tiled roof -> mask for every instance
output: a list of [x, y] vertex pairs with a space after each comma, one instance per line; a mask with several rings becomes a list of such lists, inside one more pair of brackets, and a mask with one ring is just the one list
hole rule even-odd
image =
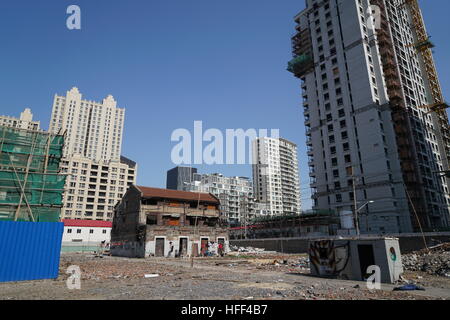
[[66, 219], [61, 220], [64, 224], [64, 226], [81, 227], [95, 227], [112, 228], [112, 222], [108, 221], [85, 220]]
[[142, 193], [144, 198], [161, 198], [178, 200], [195, 201], [199, 200], [204, 202], [208, 202], [216, 204], [219, 204], [219, 200], [214, 196], [212, 194], [206, 193], [191, 192], [172, 190], [156, 188], [146, 187], [140, 186], [136, 186]]

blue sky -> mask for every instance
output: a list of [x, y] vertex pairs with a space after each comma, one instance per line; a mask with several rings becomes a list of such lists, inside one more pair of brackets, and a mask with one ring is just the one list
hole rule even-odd
[[[304, 0], [230, 0], [226, 1], [208, 0], [121, 0], [70, 0], [47, 1], [1, 0], [0, 5], [0, 114], [18, 116], [23, 108], [30, 107], [44, 128], [48, 128], [53, 94], [63, 94], [73, 86], [77, 86], [87, 99], [99, 101], [111, 93], [116, 99], [119, 106], [127, 108], [122, 153], [139, 163], [138, 184], [165, 187], [165, 172], [173, 166], [170, 156], [174, 143], [170, 141], [171, 133], [178, 128], [193, 130], [193, 120], [202, 120], [204, 128], [232, 129], [239, 128], [279, 128], [281, 136], [298, 144], [304, 206], [309, 207], [309, 183], [299, 81], [285, 70], [287, 62], [291, 57], [290, 39], [294, 29], [293, 16], [304, 7]], [[423, 1], [423, 10], [428, 30], [436, 47], [435, 56], [445, 96], [450, 97], [450, 61], [445, 53], [450, 51], [448, 11], [450, 11], [450, 1], [446, 0]], [[200, 170], [206, 172], [220, 172], [226, 175], [252, 176], [249, 165], [227, 165], [223, 166], [199, 166]], [[73, 31], [66, 29], [66, 8], [72, 4], [80, 5], [82, 17], [82, 31]]]

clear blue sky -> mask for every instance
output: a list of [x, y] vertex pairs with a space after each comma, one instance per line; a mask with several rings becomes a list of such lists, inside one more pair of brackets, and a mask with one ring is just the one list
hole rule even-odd
[[[165, 187], [165, 171], [173, 166], [169, 155], [174, 144], [170, 140], [172, 130], [179, 128], [193, 129], [193, 120], [202, 120], [205, 128], [231, 129], [238, 128], [280, 128], [281, 136], [298, 144], [303, 200], [309, 206], [309, 183], [299, 81], [285, 70], [287, 62], [291, 57], [290, 39], [294, 29], [293, 16], [304, 8], [304, 0], [230, 0], [226, 1], [208, 0], [57, 0], [1, 0], [0, 5], [0, 114], [18, 116], [23, 108], [30, 107], [44, 128], [48, 128], [53, 94], [63, 94], [73, 86], [77, 86], [87, 99], [100, 100], [112, 93], [120, 107], [127, 108], [122, 153], [139, 163], [138, 184]], [[423, 10], [429, 33], [436, 45], [435, 56], [445, 96], [450, 97], [449, 21], [450, 1], [446, 0], [423, 1]], [[226, 175], [252, 176], [249, 165], [201, 166], [203, 172], [221, 172]], [[82, 31], [71, 31], [66, 28], [66, 8], [72, 4], [80, 5], [82, 13]]]

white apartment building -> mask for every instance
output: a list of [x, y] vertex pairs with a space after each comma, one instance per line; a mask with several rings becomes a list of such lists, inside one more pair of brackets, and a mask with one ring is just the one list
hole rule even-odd
[[63, 96], [55, 95], [49, 131], [53, 133], [65, 133], [65, 147], [61, 170], [69, 175], [66, 181], [62, 213], [63, 219], [112, 220], [114, 206], [124, 195], [129, 185], [136, 184], [137, 167], [136, 163], [120, 155], [124, 120], [125, 109], [117, 108], [117, 103], [111, 95], [104, 99], [101, 103], [83, 99], [81, 94], [75, 86]]
[[74, 155], [79, 155], [97, 161], [120, 161], [122, 138], [125, 113], [125, 109], [118, 108], [117, 103], [111, 95], [99, 102], [82, 99], [82, 95], [75, 86], [63, 96], [55, 95], [49, 129], [51, 133], [66, 132], [66, 140], [65, 153], [66, 157], [70, 157]]
[[106, 162], [102, 161], [98, 162], [84, 157], [74, 156], [69, 159], [63, 159], [61, 166], [61, 172], [68, 174], [66, 181], [65, 192], [63, 198], [62, 219], [69, 219], [104, 220], [112, 222], [114, 207], [122, 198], [129, 186], [136, 183], [136, 176], [137, 166], [132, 164], [131, 161], [123, 157], [121, 162]]
[[254, 217], [254, 211], [253, 207], [254, 203], [253, 187], [250, 179], [246, 177], [226, 177], [221, 174], [202, 174], [194, 173], [192, 182], [185, 182], [184, 191], [210, 193], [216, 196], [220, 201], [220, 211], [228, 220], [232, 224], [248, 222]]
[[300, 183], [298, 167], [297, 146], [293, 143], [285, 139], [279, 139], [265, 137], [256, 139], [252, 143], [253, 169], [253, 177], [255, 197], [257, 202], [265, 204], [265, 209], [258, 212], [268, 212], [272, 215], [293, 215], [300, 214], [301, 208]]
[[[324, 0], [307, 0], [305, 9], [295, 17], [296, 35], [292, 38], [294, 58], [288, 67], [301, 81], [312, 191], [315, 209], [329, 209], [341, 212], [358, 212], [361, 233], [387, 233], [410, 232], [417, 226], [414, 209], [420, 218], [422, 226], [426, 228], [448, 226], [449, 191], [447, 181], [435, 173], [447, 169], [445, 147], [440, 139], [439, 125], [435, 115], [420, 107], [432, 103], [423, 63], [415, 47], [416, 41], [410, 10], [398, 0]], [[377, 5], [381, 12], [381, 29], [371, 28], [369, 14], [374, 8], [369, 5]]]
[[33, 121], [33, 115], [30, 109], [28, 108], [27, 108], [21, 113], [20, 118], [18, 118], [7, 116], [0, 116], [0, 125], [16, 128], [29, 130], [34, 131], [39, 131], [40, 129], [40, 122], [38, 121]]

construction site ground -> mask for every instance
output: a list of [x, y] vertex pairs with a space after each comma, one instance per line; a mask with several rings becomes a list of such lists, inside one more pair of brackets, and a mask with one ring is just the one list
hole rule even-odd
[[[195, 258], [192, 269], [190, 259], [162, 258], [133, 259], [107, 256], [97, 257], [92, 254], [65, 253], [61, 257], [59, 276], [56, 280], [40, 280], [20, 282], [0, 283], [0, 300], [28, 299], [63, 300], [69, 299], [80, 300], [126, 299], [189, 300], [220, 299], [245, 300], [285, 300], [289, 299], [308, 300], [450, 300], [450, 278], [431, 275], [418, 271], [405, 273], [404, 278], [424, 286], [426, 291], [393, 291], [394, 285], [382, 285], [382, 290], [368, 290], [365, 282], [320, 278], [309, 275], [309, 269], [300, 262], [308, 258], [304, 255], [271, 254], [267, 253], [252, 255], [246, 254], [209, 258]], [[73, 265], [79, 266], [81, 271], [81, 288], [69, 290], [66, 283], [69, 276], [66, 272], [67, 268]], [[158, 277], [144, 277], [151, 274]]]

